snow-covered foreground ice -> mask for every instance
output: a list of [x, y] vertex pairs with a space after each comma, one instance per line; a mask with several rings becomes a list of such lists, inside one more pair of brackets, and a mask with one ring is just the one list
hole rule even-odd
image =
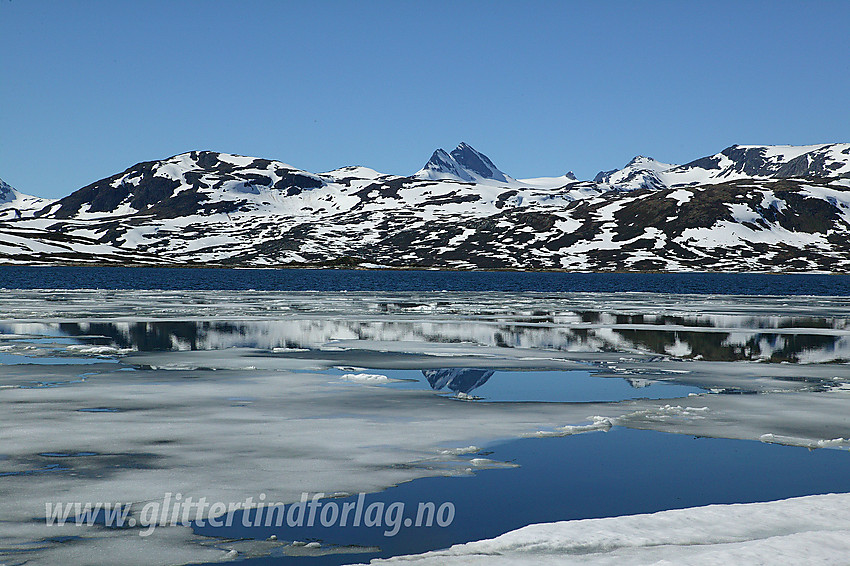
[[[374, 492], [398, 483], [430, 476], [468, 474], [477, 468], [462, 448], [518, 437], [555, 437], [620, 427], [813, 447], [848, 448], [850, 438], [850, 299], [833, 297], [753, 297], [604, 294], [410, 293], [406, 294], [231, 292], [4, 291], [0, 320], [0, 564], [86, 564], [96, 555], [112, 563], [177, 564], [294, 551], [288, 540], [243, 543], [197, 536], [188, 527], [170, 526], [140, 538], [137, 529], [45, 525], [45, 503], [102, 501], [140, 504], [162, 500], [165, 493], [236, 503], [264, 492], [271, 501], [294, 502], [304, 493]], [[478, 402], [421, 388], [400, 388], [381, 370], [420, 370], [439, 384], [453, 380], [445, 370], [465, 368], [509, 369], [515, 377], [538, 370], [627, 382], [636, 388], [656, 382], [699, 388], [708, 392], [674, 399], [630, 399], [618, 402]], [[329, 552], [300, 546], [298, 552]]]
[[495, 538], [455, 546], [447, 550], [373, 561], [372, 564], [459, 565], [533, 566], [550, 564], [615, 566], [662, 564], [727, 566], [731, 564], [819, 565], [845, 565], [850, 554], [850, 494], [826, 494], [762, 503], [719, 505], [664, 511], [647, 515], [636, 515], [530, 525]]

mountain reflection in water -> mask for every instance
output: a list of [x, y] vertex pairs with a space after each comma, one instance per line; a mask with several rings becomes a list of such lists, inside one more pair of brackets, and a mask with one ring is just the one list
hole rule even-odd
[[[331, 343], [343, 341], [356, 348], [356, 341], [385, 342], [416, 342], [579, 352], [613, 352], [644, 353], [707, 361], [746, 361], [806, 363], [847, 362], [850, 358], [850, 320], [843, 317], [779, 316], [755, 312], [748, 314], [622, 314], [582, 309], [542, 309], [531, 312], [482, 312], [456, 320], [426, 315], [419, 316], [329, 317], [301, 315], [272, 319], [219, 321], [201, 320], [154, 320], [44, 323], [44, 335], [76, 337], [91, 344], [106, 345], [144, 352], [184, 350], [215, 350], [236, 347], [270, 350], [281, 348], [320, 349]], [[5, 332], [17, 331], [13, 322]]]
[[473, 390], [481, 386], [488, 381], [494, 373], [493, 369], [473, 368], [444, 368], [438, 369], [421, 370], [423, 374], [432, 388], [436, 390], [448, 389], [457, 393], [469, 394]]

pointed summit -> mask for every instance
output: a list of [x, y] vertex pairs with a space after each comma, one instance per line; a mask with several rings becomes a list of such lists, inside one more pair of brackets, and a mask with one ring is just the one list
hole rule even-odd
[[629, 161], [626, 165], [626, 167], [635, 166], [647, 166], [652, 167], [653, 164], [658, 163], [656, 160], [651, 157], [641, 155], [637, 155]]
[[16, 196], [13, 188], [1, 179], [0, 180], [0, 204], [2, 204], [14, 200]]
[[483, 178], [495, 180], [503, 182], [507, 182], [507, 176], [497, 168], [487, 156], [477, 151], [465, 142], [461, 142], [451, 153], [456, 162], [466, 170], [474, 173]]
[[650, 157], [639, 155], [629, 161], [624, 168], [607, 171], [600, 171], [594, 178], [594, 183], [607, 185], [612, 189], [623, 191], [629, 191], [643, 188], [660, 189], [666, 186], [659, 176], [665, 171], [675, 166], [674, 165], [662, 163]]
[[449, 153], [442, 149], [437, 149], [423, 168], [415, 174], [416, 178], [435, 180], [454, 180], [475, 183], [489, 182], [510, 183], [514, 180], [498, 169], [487, 156], [479, 152], [465, 142], [461, 142], [456, 148]]

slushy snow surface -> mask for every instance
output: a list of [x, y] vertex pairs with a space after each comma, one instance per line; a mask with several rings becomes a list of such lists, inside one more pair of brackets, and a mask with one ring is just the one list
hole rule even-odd
[[516, 566], [563, 565], [630, 566], [661, 564], [716, 566], [772, 564], [777, 565], [847, 565], [850, 554], [850, 494], [827, 494], [763, 503], [709, 506], [638, 515], [530, 525], [495, 538], [454, 546], [447, 550], [374, 561], [370, 564], [411, 564], [419, 566]]

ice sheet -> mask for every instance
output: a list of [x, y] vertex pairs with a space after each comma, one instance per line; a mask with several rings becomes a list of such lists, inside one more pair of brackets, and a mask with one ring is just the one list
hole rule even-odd
[[[48, 527], [32, 518], [44, 517], [45, 501], [155, 501], [166, 491], [224, 501], [239, 501], [262, 492], [281, 502], [297, 501], [301, 493], [372, 491], [427, 475], [458, 473], [451, 461], [468, 447], [521, 436], [590, 433], [613, 426], [839, 449], [850, 439], [848, 341], [850, 299], [837, 297], [743, 297], [610, 294], [410, 293], [406, 294], [230, 292], [6, 291], [0, 316], [0, 351], [10, 356], [95, 363], [0, 365], [0, 518], [0, 562], [85, 564], [92, 554], [123, 549], [121, 563], [171, 564], [231, 557], [232, 546], [194, 536], [188, 528], [164, 527], [141, 542], [136, 531]], [[343, 366], [349, 374], [381, 375], [380, 369], [476, 368], [591, 370], [600, 378], [660, 381], [704, 387], [716, 393], [664, 400], [634, 400], [616, 403], [538, 403], [505, 405], [461, 402], [431, 392], [346, 384], [316, 371]], [[69, 532], [78, 538], [60, 541]]]

